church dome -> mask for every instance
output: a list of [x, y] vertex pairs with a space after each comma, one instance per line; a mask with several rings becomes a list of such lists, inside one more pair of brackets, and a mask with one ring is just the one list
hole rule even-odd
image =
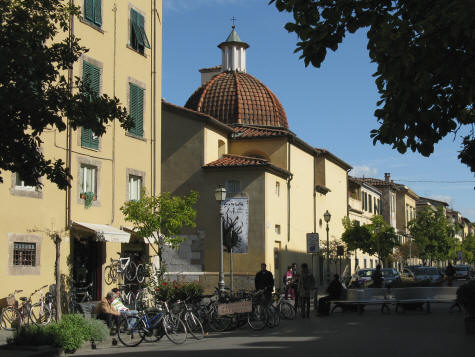
[[288, 121], [284, 110], [280, 102], [274, 93], [270, 89], [257, 79], [251, 75], [237, 71], [225, 71], [215, 76], [209, 81], [205, 83], [193, 93], [186, 103], [185, 107], [210, 115], [222, 122], [229, 125], [237, 124], [244, 125], [251, 125], [283, 128], [288, 129]]

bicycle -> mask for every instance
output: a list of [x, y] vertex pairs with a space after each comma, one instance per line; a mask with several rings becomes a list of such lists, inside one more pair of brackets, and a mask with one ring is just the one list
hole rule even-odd
[[177, 301], [177, 305], [182, 308], [178, 314], [179, 318], [181, 318], [184, 322], [186, 326], [187, 330], [192, 336], [198, 340], [203, 339], [205, 335], [204, 329], [202, 323], [198, 317], [194, 313], [192, 307], [185, 302], [191, 298], [189, 297], [183, 301]]
[[[176, 344], [181, 344], [185, 342], [187, 338], [187, 330], [183, 321], [177, 316], [170, 313], [167, 302], [163, 302], [164, 309], [159, 308], [155, 312], [151, 311], [140, 314], [135, 317], [124, 317], [120, 320], [118, 328], [118, 338], [120, 342], [126, 346], [133, 347], [141, 343], [144, 339], [149, 342], [158, 342], [164, 334], [169, 340]], [[129, 321], [134, 318], [136, 321]]]
[[[90, 292], [93, 286], [93, 282], [84, 287], [73, 287], [70, 292], [69, 297], [68, 308], [70, 313], [77, 313], [75, 312], [83, 313], [80, 303], [88, 302], [93, 300], [91, 292]], [[79, 295], [82, 298], [78, 299]]]
[[[46, 285], [36, 290], [28, 297], [19, 297], [22, 303], [20, 307], [14, 295], [24, 291], [22, 290], [15, 290], [10, 296], [13, 301], [13, 305], [3, 308], [1, 313], [0, 320], [1, 327], [6, 330], [11, 331], [18, 329], [27, 321], [33, 322], [38, 325], [46, 324], [51, 321], [52, 314], [52, 310], [47, 307], [47, 305], [44, 305], [44, 301], [32, 304], [32, 296], [46, 288], [48, 286]], [[33, 311], [33, 305], [35, 309]]]
[[113, 283], [117, 282], [120, 273], [127, 281], [132, 281], [136, 278], [137, 270], [136, 264], [132, 261], [130, 257], [119, 257], [119, 259], [115, 260], [111, 258], [111, 263], [105, 267], [104, 272], [104, 278], [107, 285], [111, 285]]
[[40, 301], [31, 305], [30, 313], [30, 317], [33, 322], [34, 323], [39, 326], [41, 325], [45, 325], [51, 322], [54, 311], [53, 310], [53, 297], [51, 292], [47, 292], [44, 296], [43, 291], [49, 285], [45, 285], [37, 290], [31, 295], [33, 296], [36, 292], [40, 292]]
[[292, 320], [295, 318], [296, 314], [296, 310], [294, 306], [283, 298], [280, 289], [275, 293], [273, 295], [273, 302], [272, 304], [277, 311], [279, 312], [280, 316], [281, 317], [288, 320]]

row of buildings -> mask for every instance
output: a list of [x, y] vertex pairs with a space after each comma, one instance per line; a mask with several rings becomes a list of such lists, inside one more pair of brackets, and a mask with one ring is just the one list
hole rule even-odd
[[[326, 272], [324, 256], [307, 253], [307, 233], [318, 233], [321, 242], [339, 240], [344, 230], [343, 220], [346, 216], [365, 225], [374, 214], [381, 214], [396, 230], [403, 243], [408, 237], [407, 224], [416, 214], [418, 207], [428, 205], [448, 207], [446, 203], [420, 197], [408, 187], [393, 182], [387, 173], [384, 180], [350, 177], [351, 165], [327, 150], [307, 144], [291, 131], [286, 113], [279, 100], [269, 88], [246, 71], [246, 52], [250, 45], [241, 40], [234, 28], [226, 40], [218, 46], [221, 51], [221, 65], [200, 70], [202, 82], [183, 107], [161, 100], [162, 9], [161, 0], [132, 0], [127, 3], [85, 0], [78, 3], [82, 10], [81, 16], [73, 19], [73, 32], [89, 50], [70, 71], [71, 76], [94, 78], [97, 92], [117, 96], [128, 109], [137, 126], [128, 132], [113, 123], [100, 139], [85, 129], [61, 132], [51, 129], [43, 135], [43, 151], [45, 155], [64, 159], [74, 176], [71, 188], [62, 192], [45, 179], [41, 188], [25, 186], [24, 181], [14, 173], [5, 175], [5, 182], [0, 188], [2, 223], [0, 227], [1, 297], [19, 288], [27, 292], [54, 281], [54, 244], [50, 236], [52, 232], [62, 235], [62, 272], [77, 284], [94, 284], [94, 298], [100, 299], [111, 286], [105, 283], [104, 271], [106, 266], [120, 255], [151, 256], [152, 261], [158, 264], [149, 243], [136, 236], [130, 224], [125, 221], [119, 208], [128, 200], [139, 199], [143, 187], [152, 195], [168, 192], [181, 196], [193, 189], [199, 193], [196, 227], [183, 230], [187, 240], [176, 250], [167, 249], [163, 257], [167, 264], [169, 276], [198, 281], [210, 289], [217, 285], [220, 247], [220, 216], [214, 192], [219, 185], [226, 188], [228, 198], [240, 204], [243, 217], [241, 245], [233, 256], [235, 287], [252, 287], [254, 276], [262, 261], [278, 277], [282, 276], [291, 262], [307, 262], [321, 282]], [[376, 258], [359, 253], [348, 262], [351, 268], [376, 266]], [[456, 212], [446, 210], [468, 228], [460, 234], [467, 234], [470, 224]], [[224, 272], [230, 272], [229, 253], [224, 253]], [[327, 223], [323, 217], [326, 211], [332, 215]]]

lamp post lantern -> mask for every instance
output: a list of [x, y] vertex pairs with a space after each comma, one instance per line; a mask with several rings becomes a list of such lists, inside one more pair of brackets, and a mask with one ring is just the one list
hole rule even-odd
[[324, 219], [326, 223], [327, 242], [326, 245], [326, 272], [327, 284], [329, 284], [330, 280], [330, 275], [329, 268], [330, 270], [329, 259], [329, 224], [331, 217], [331, 215], [327, 209], [326, 212], [324, 214]]
[[226, 198], [226, 189], [221, 185], [216, 188], [214, 192], [216, 201], [218, 202], [219, 220], [220, 242], [219, 253], [220, 251], [219, 258], [219, 276], [218, 287], [221, 292], [224, 292], [225, 283], [224, 283], [223, 260], [223, 218], [221, 210], [221, 204]]

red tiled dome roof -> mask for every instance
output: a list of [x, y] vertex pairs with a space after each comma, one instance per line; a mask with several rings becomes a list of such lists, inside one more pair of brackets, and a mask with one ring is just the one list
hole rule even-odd
[[288, 128], [288, 121], [284, 110], [280, 102], [273, 92], [262, 83], [254, 77], [246, 73], [232, 72], [224, 72], [217, 75], [197, 89], [188, 100], [184, 107], [208, 114], [226, 124], [235, 124], [254, 125], [272, 127]]

